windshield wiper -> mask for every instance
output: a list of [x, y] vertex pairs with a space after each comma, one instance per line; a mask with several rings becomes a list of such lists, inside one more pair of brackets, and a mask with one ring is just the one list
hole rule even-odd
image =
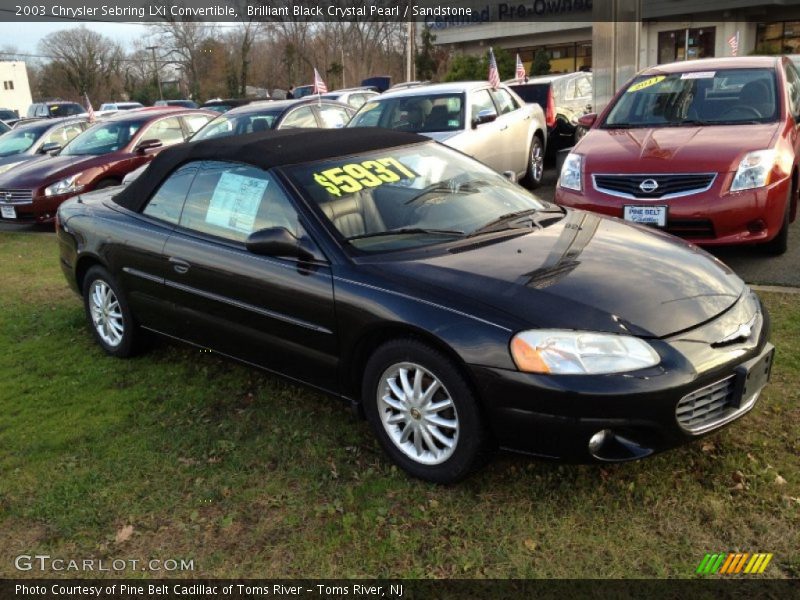
[[395, 235], [410, 234], [445, 235], [456, 237], [462, 237], [466, 235], [464, 231], [443, 229], [427, 228], [400, 228], [378, 232], [362, 234], [345, 238], [348, 241], [374, 237], [379, 237]]
[[557, 215], [562, 218], [565, 213], [562, 209], [553, 210], [543, 209], [527, 209], [525, 210], [512, 212], [502, 215], [469, 233], [467, 237], [470, 237], [486, 233], [501, 231], [505, 229], [517, 229], [521, 223], [530, 223], [541, 229], [543, 219], [538, 217], [548, 215]]

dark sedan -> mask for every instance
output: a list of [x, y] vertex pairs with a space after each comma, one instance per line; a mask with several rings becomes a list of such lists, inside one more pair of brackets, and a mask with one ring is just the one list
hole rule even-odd
[[83, 195], [60, 206], [57, 226], [62, 268], [71, 286], [82, 295], [90, 329], [99, 345], [111, 356], [130, 357], [146, 332], [159, 332], [288, 377], [350, 401], [365, 414], [382, 446], [394, 461], [414, 476], [447, 483], [469, 474], [491, 445], [572, 461], [618, 461], [636, 459], [691, 441], [742, 416], [754, 406], [769, 376], [774, 348], [768, 342], [769, 320], [759, 300], [736, 275], [708, 254], [671, 236], [617, 220], [545, 203], [476, 161], [418, 135], [368, 128], [364, 129], [270, 132], [184, 144], [165, 151], [130, 186]]
[[591, 72], [578, 72], [574, 73], [544, 76], [529, 79], [524, 82], [514, 83], [508, 82], [509, 87], [527, 102], [539, 104], [545, 111], [548, 129], [548, 156], [554, 156], [560, 150], [574, 146], [587, 131], [578, 121], [583, 116], [591, 112], [593, 99], [593, 77]]
[[46, 156], [29, 161], [0, 175], [0, 222], [5, 221], [41, 223], [52, 221], [60, 203], [80, 192], [119, 185], [126, 174], [151, 160], [164, 147], [183, 142], [217, 114], [212, 112], [169, 108], [146, 108], [133, 111], [122, 111], [90, 128], [76, 137], [54, 156]]

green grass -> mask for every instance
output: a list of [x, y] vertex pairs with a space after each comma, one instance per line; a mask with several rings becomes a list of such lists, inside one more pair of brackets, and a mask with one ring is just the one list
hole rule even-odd
[[[211, 355], [164, 342], [142, 357], [125, 361], [106, 357], [89, 337], [78, 297], [69, 291], [58, 267], [56, 240], [51, 234], [0, 232], [0, 577], [18, 576], [12, 557], [35, 553], [67, 558], [194, 559], [196, 577], [690, 577], [707, 551], [771, 552], [776, 555], [764, 576], [800, 577], [800, 393], [800, 296], [763, 294], [773, 316], [773, 340], [778, 350], [774, 378], [755, 410], [742, 421], [697, 443], [636, 463], [614, 466], [569, 466], [502, 454], [470, 479], [456, 486], [439, 487], [412, 480], [389, 464], [366, 426], [341, 403]], [[127, 525], [134, 526], [129, 540], [116, 541], [117, 532]]]

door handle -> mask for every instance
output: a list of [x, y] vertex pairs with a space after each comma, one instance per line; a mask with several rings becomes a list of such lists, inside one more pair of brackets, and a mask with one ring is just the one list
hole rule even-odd
[[499, 130], [502, 131], [506, 130], [508, 127], [508, 125], [504, 125], [502, 126], [501, 126]]
[[190, 267], [189, 263], [179, 258], [171, 257], [169, 261], [175, 271], [180, 274], [184, 274], [188, 272]]

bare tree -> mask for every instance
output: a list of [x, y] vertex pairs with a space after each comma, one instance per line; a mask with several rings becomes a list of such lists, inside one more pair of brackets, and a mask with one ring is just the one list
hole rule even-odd
[[215, 39], [217, 34], [214, 24], [184, 20], [169, 16], [168, 20], [157, 22], [151, 26], [159, 37], [159, 41], [165, 60], [179, 65], [187, 82], [189, 93], [192, 98], [199, 99], [201, 95], [200, 83], [201, 75], [201, 64], [208, 52], [207, 41]]
[[96, 32], [82, 27], [58, 31], [48, 35], [39, 44], [40, 52], [51, 57], [50, 68], [51, 73], [60, 76], [68, 86], [74, 97], [80, 97], [85, 93], [99, 101], [105, 99], [113, 99], [120, 91], [119, 79], [122, 50], [116, 42]]

